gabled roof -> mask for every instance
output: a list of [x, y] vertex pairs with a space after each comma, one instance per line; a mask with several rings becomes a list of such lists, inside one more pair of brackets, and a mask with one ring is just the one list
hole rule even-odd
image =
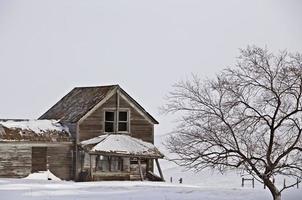
[[104, 99], [109, 92], [116, 88], [116, 85], [110, 85], [112, 86], [89, 87], [76, 87], [66, 95], [45, 113], [38, 119], [54, 119], [59, 120], [63, 122], [68, 122], [72, 123], [76, 122], [82, 118], [87, 112], [97, 105], [100, 101]]
[[162, 158], [165, 156], [152, 144], [144, 141], [140, 139], [135, 138], [128, 135], [114, 134], [106, 134], [108, 135], [103, 135], [87, 140], [81, 142], [81, 146], [85, 149], [92, 153], [107, 154], [112, 154], [128, 156], [149, 157], [158, 158]]
[[129, 95], [117, 85], [111, 85], [107, 86], [83, 87], [76, 87], [70, 92], [66, 95], [38, 119], [54, 119], [58, 120], [62, 122], [74, 123], [79, 121], [82, 117], [96, 106], [110, 94], [114, 90], [120, 89], [123, 94], [125, 95], [149, 118], [150, 118], [153, 123], [158, 124], [158, 122], [147, 112]]
[[159, 122], [150, 114], [136, 101], [126, 92], [121, 88], [119, 88], [122, 93], [131, 101], [135, 104], [135, 106], [139, 109], [145, 114], [146, 114], [147, 117], [151, 119], [151, 121], [155, 124], [159, 124]]

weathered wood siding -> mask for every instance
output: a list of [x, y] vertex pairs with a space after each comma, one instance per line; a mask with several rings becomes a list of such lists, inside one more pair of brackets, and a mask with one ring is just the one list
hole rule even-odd
[[57, 147], [48, 147], [47, 151], [49, 168], [52, 173], [61, 179], [66, 180], [70, 180], [74, 177], [73, 176], [72, 156], [73, 156], [72, 150], [72, 146], [59, 146]]
[[[131, 164], [130, 167], [130, 180], [141, 180], [139, 168], [139, 165], [137, 164]], [[146, 179], [146, 163], [144, 162], [141, 163], [142, 172], [144, 179], [145, 181]]]
[[124, 99], [120, 97], [120, 109], [121, 109], [125, 108], [130, 110], [130, 133], [132, 137], [138, 138], [143, 140], [147, 142], [154, 143], [154, 125], [152, 124], [142, 115], [134, 108]]
[[1, 145], [0, 143], [0, 177], [13, 178], [24, 177], [31, 173], [31, 156], [32, 152], [31, 151], [31, 147], [29, 147], [18, 145], [10, 145], [12, 146], [5, 145]]
[[[41, 146], [38, 144], [34, 144], [33, 146], [29, 144], [5, 144], [0, 144], [0, 177], [7, 177], [12, 178], [25, 177], [32, 172], [40, 171], [45, 169], [45, 165], [49, 167], [50, 171], [58, 177], [64, 180], [69, 180], [73, 178], [72, 173], [72, 145], [53, 145], [41, 144]], [[34, 151], [31, 150], [34, 149]]]
[[[114, 95], [109, 99], [101, 106], [92, 113], [84, 120], [79, 125], [79, 135], [80, 141], [86, 140], [104, 134], [104, 111], [110, 109], [116, 110], [117, 104], [117, 97], [118, 96]], [[130, 129], [129, 134], [133, 137], [139, 138], [145, 141], [149, 142], [154, 143], [154, 125], [151, 123], [141, 114], [124, 99], [120, 95], [119, 100], [120, 107], [118, 108], [122, 110], [125, 109], [130, 111]]]
[[86, 140], [91, 138], [96, 137], [102, 134], [104, 134], [104, 108], [116, 108], [116, 95], [114, 95], [109, 99], [100, 107], [96, 110], [83, 121], [79, 126], [79, 137], [80, 141]]

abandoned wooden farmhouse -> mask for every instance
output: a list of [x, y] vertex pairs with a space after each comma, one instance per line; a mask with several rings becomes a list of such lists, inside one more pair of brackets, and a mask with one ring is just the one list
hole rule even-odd
[[[149, 113], [118, 85], [110, 86], [86, 87], [77, 87], [71, 91], [45, 113], [36, 120], [16, 120], [6, 119], [0, 120], [0, 177], [25, 177], [34, 172], [50, 170], [56, 176], [63, 180], [86, 181], [113, 180], [141, 180], [164, 181], [158, 160], [165, 156], [154, 146], [154, 125], [158, 123]], [[158, 169], [158, 176], [153, 173], [154, 169]]]

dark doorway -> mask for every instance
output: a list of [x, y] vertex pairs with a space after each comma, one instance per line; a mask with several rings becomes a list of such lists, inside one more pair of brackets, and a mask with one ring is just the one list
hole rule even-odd
[[47, 170], [47, 147], [32, 147], [32, 172], [45, 171]]

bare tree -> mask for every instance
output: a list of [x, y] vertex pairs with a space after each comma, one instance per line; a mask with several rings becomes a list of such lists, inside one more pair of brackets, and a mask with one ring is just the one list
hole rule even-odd
[[195, 76], [189, 80], [180, 82], [174, 85], [174, 90], [168, 94], [168, 102], [164, 109], [167, 113], [181, 112], [180, 124], [166, 142], [168, 149], [178, 155], [177, 164], [199, 170], [210, 167], [224, 171], [237, 168], [246, 171], [269, 188], [274, 200], [281, 200], [281, 192], [294, 185], [289, 185], [279, 189], [272, 181], [273, 177], [279, 175], [293, 176], [301, 178], [302, 170], [302, 90], [302, 54], [290, 54], [285, 51], [276, 56], [265, 49], [254, 47], [249, 47], [242, 50], [236, 67], [225, 69], [213, 80], [202, 81]]

